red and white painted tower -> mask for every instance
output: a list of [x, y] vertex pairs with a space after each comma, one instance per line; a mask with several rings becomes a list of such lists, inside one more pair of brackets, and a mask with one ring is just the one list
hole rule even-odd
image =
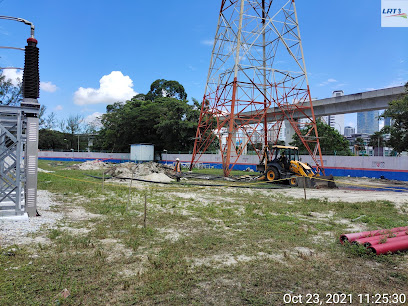
[[[295, 0], [222, 0], [207, 80], [195, 142], [191, 165], [192, 168], [215, 140], [218, 144], [222, 157], [224, 175], [228, 176], [235, 164], [239, 162], [240, 156], [248, 150], [252, 150], [261, 157], [262, 149], [269, 144], [276, 144], [284, 121], [297, 133], [319, 169], [324, 169], [305, 65], [295, 4]], [[302, 135], [300, 129], [308, 129], [306, 134]]]

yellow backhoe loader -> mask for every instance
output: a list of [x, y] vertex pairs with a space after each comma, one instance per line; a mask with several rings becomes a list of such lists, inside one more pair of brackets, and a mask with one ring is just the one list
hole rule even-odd
[[267, 146], [263, 153], [263, 157], [257, 167], [257, 171], [258, 171], [264, 174], [264, 179], [267, 181], [285, 183], [292, 186], [307, 187], [323, 187], [336, 188], [332, 175], [328, 176], [322, 176], [314, 171], [314, 170], [309, 164], [301, 162], [297, 147], [291, 146], [273, 145], [270, 150]]

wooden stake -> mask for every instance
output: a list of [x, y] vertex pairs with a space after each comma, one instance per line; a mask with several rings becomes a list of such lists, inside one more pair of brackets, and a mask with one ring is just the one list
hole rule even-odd
[[146, 230], [146, 223], [147, 207], [147, 199], [146, 199], [147, 197], [145, 192], [144, 210], [144, 227]]
[[105, 174], [103, 170], [102, 179], [102, 194], [104, 191], [104, 176]]
[[305, 188], [306, 182], [306, 177], [303, 177], [304, 182], [303, 186], [304, 190], [304, 196], [305, 202], [307, 200], [306, 191], [306, 186]]
[[132, 183], [134, 176], [134, 172], [132, 172], [132, 177], [130, 181], [129, 187], [128, 200], [128, 205], [127, 209], [129, 210], [130, 205], [131, 201], [131, 193]]

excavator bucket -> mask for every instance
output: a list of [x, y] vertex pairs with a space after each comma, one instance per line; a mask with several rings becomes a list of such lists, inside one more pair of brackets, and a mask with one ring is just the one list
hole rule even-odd
[[337, 188], [337, 187], [334, 181], [333, 175], [329, 175], [331, 176], [322, 176], [302, 177], [297, 177], [296, 179], [297, 181], [296, 186], [302, 188]]
[[315, 184], [314, 187], [317, 188], [337, 188], [337, 186], [334, 181], [333, 175], [328, 175], [330, 176], [315, 176], [313, 179]]

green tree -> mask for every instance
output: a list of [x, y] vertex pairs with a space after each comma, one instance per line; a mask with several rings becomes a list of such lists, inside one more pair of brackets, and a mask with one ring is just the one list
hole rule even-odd
[[183, 100], [183, 101], [187, 99], [187, 94], [184, 89], [184, 88], [179, 82], [170, 80], [170, 81], [163, 79], [158, 79], [152, 83], [150, 87], [150, 91], [145, 95], [145, 100], [155, 101], [157, 98], [166, 97], [174, 98], [179, 100]]
[[[176, 151], [191, 152], [193, 148], [201, 109], [201, 105], [197, 100], [193, 98], [191, 103], [184, 99], [178, 99], [181, 97], [187, 97], [183, 89], [178, 98], [168, 96], [158, 95], [154, 98], [154, 101], [147, 99], [147, 95], [139, 94], [124, 103], [117, 102], [107, 106], [107, 113], [101, 116], [101, 123], [102, 127], [99, 132], [93, 147], [95, 149], [116, 152], [128, 152], [130, 148], [130, 144], [139, 143], [151, 143], [155, 145], [156, 153], [165, 149], [168, 151]], [[214, 134], [214, 140], [207, 150], [212, 150], [218, 147], [217, 139]], [[164, 83], [155, 81], [150, 88], [156, 88], [158, 83]], [[182, 87], [177, 81], [170, 81], [178, 84]], [[210, 130], [205, 133], [212, 133]]]
[[65, 119], [61, 120], [60, 124], [60, 128], [63, 133], [68, 134], [67, 137], [70, 143], [71, 149], [76, 147], [78, 144], [79, 140], [75, 138], [75, 134], [79, 134], [81, 132], [82, 128], [83, 121], [83, 117], [79, 115], [71, 115], [65, 120]]
[[358, 151], [365, 150], [365, 142], [363, 138], [362, 137], [358, 137], [355, 139], [354, 146], [356, 153], [358, 153]]
[[385, 145], [384, 133], [381, 131], [377, 131], [379, 132], [376, 132], [370, 136], [370, 140], [368, 144], [368, 145], [376, 148], [380, 147], [384, 147]]
[[133, 98], [125, 103], [116, 103], [107, 107], [107, 113], [103, 115], [101, 119], [102, 127], [100, 131], [94, 147], [99, 149], [119, 152], [124, 152], [129, 151], [130, 144], [137, 143], [154, 143], [157, 151], [165, 149], [169, 151], [188, 151], [192, 149], [200, 111], [199, 109], [185, 101], [167, 97], [160, 97], [153, 102], [149, 100], [144, 101]]
[[[351, 155], [351, 152], [349, 148], [349, 141], [342, 136], [337, 130], [331, 127], [322, 121], [323, 120], [317, 119], [316, 123], [321, 149], [323, 154], [332, 154], [347, 155]], [[296, 133], [293, 137], [293, 141], [289, 144], [299, 147], [299, 151], [304, 152], [307, 150]], [[306, 135], [310, 128], [305, 128], [301, 130], [302, 135]], [[311, 147], [312, 151], [314, 149], [314, 145], [312, 143]]]
[[376, 132], [370, 136], [370, 140], [368, 144], [368, 145], [373, 147], [376, 156], [380, 155], [380, 148], [383, 148], [385, 145], [384, 133], [381, 131], [377, 131], [379, 132]]
[[3, 105], [18, 105], [21, 101], [23, 97], [22, 94], [22, 84], [20, 79], [17, 80], [18, 82], [17, 86], [14, 85], [11, 79], [7, 79], [5, 75], [3, 74], [1, 70], [0, 71], [0, 104]]
[[393, 119], [393, 124], [390, 126], [384, 127], [381, 132], [390, 134], [390, 138], [387, 142], [386, 145], [393, 148], [398, 154], [404, 151], [408, 151], [408, 81], [405, 86], [406, 88], [406, 93], [400, 98], [389, 103], [389, 106], [381, 116], [384, 118], [389, 117]]
[[45, 115], [47, 107], [45, 105], [41, 105], [40, 108], [38, 118], [39, 116], [39, 129], [47, 129], [51, 130], [52, 129], [55, 127], [56, 123], [55, 113], [53, 112], [49, 113], [46, 117]]
[[41, 150], [67, 150], [68, 148], [68, 143], [65, 134], [59, 131], [56, 131], [48, 129], [40, 129], [39, 132], [39, 141], [38, 148]]

